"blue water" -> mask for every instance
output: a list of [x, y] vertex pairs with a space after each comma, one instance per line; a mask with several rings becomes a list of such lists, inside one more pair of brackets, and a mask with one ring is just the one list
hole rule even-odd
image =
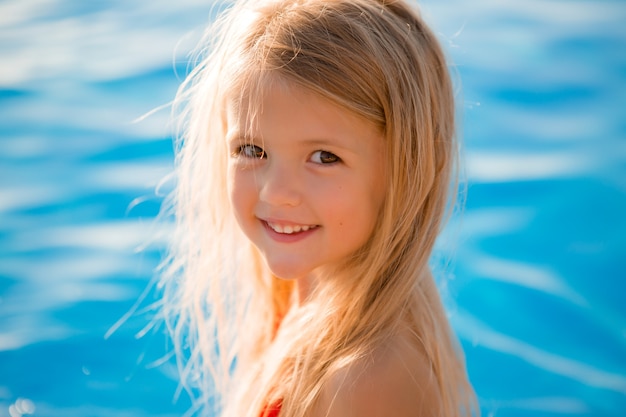
[[[135, 119], [170, 100], [186, 67], [185, 56], [211, 12], [211, 1], [129, 1], [2, 0], [0, 12], [0, 416], [181, 416], [190, 404], [185, 393], [176, 398], [177, 381], [163, 329], [149, 326], [156, 300], [150, 291], [133, 311], [164, 248], [164, 239], [152, 225], [162, 197], [153, 190], [173, 166], [168, 109], [135, 123]], [[486, 416], [625, 416], [626, 408], [626, 6], [619, 0], [529, 0], [518, 2], [424, 0], [425, 14], [445, 44], [459, 79], [459, 104], [466, 159], [467, 200], [464, 215], [451, 220], [438, 251], [454, 259], [442, 282], [451, 319], [466, 352], [469, 372]], [[130, 311], [120, 327], [115, 324]]]

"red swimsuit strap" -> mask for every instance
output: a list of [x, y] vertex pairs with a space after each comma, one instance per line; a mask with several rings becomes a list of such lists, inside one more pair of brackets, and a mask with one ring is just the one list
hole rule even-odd
[[261, 413], [260, 417], [278, 417], [282, 407], [282, 401], [278, 401], [272, 404], [268, 405], [267, 405]]

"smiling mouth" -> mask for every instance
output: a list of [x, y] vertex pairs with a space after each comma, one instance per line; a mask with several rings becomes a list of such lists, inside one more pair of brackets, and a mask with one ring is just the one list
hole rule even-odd
[[315, 228], [319, 227], [319, 225], [283, 225], [271, 223], [266, 221], [265, 223], [275, 232], [281, 234], [286, 234], [288, 235], [308, 231]]

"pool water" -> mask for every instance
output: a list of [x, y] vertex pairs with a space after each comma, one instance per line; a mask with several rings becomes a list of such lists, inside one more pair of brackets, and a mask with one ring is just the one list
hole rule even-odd
[[[169, 109], [157, 109], [171, 99], [187, 67], [186, 55], [215, 8], [211, 1], [139, 1], [3, 0], [0, 4], [0, 318], [0, 416], [182, 416], [191, 406], [185, 392], [178, 395], [176, 373], [164, 329], [150, 325], [157, 299], [148, 284], [166, 241], [153, 221], [169, 183], [154, 191], [173, 166]], [[529, 0], [521, 2], [423, 0], [424, 13], [444, 43], [455, 69], [464, 148], [467, 197], [463, 214], [453, 218], [441, 239], [437, 254], [453, 261], [439, 274], [450, 318], [465, 350], [470, 374], [485, 416], [625, 416], [626, 407], [626, 6], [619, 0]], [[135, 120], [155, 108], [150, 117]]]

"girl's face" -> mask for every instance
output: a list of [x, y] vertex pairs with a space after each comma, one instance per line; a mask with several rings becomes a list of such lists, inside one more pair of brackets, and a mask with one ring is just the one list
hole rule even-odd
[[376, 126], [323, 98], [298, 87], [277, 84], [267, 90], [253, 125], [245, 113], [229, 108], [227, 121], [228, 127], [227, 141], [230, 155], [228, 170], [228, 190], [237, 220], [242, 230], [263, 255], [269, 268], [276, 276], [287, 279], [304, 279], [307, 283], [322, 268], [339, 264], [365, 244], [371, 235], [384, 198], [385, 168], [385, 155], [382, 135]]

